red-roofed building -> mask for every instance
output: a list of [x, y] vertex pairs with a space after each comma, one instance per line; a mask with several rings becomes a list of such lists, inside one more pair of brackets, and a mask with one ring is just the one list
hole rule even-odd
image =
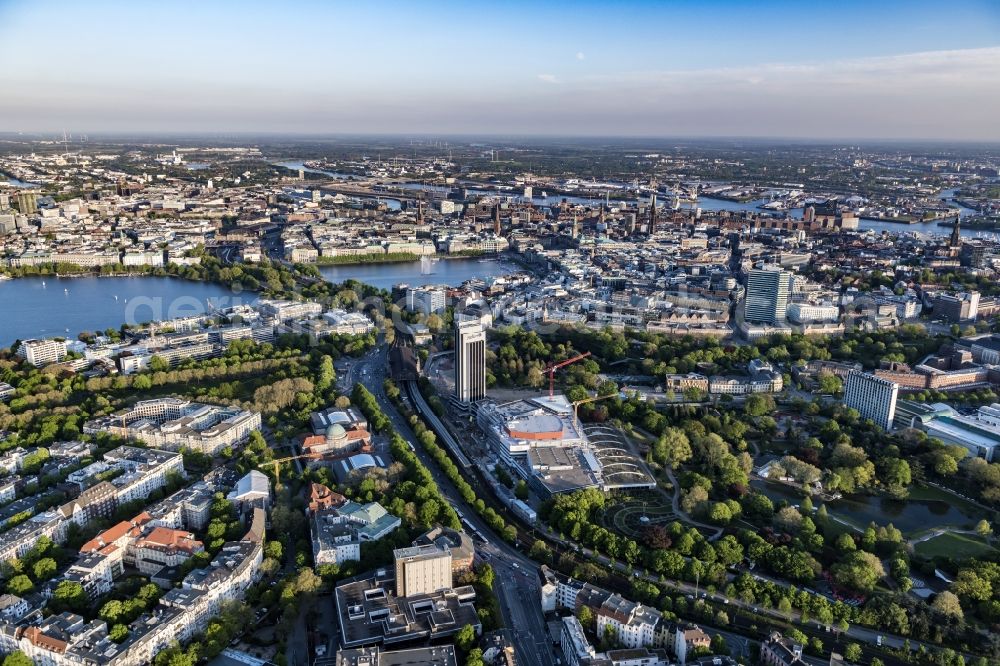
[[159, 526], [154, 528], [147, 534], [133, 543], [130, 551], [136, 567], [141, 572], [148, 575], [153, 575], [164, 567], [177, 566], [181, 564], [194, 554], [204, 550], [203, 544], [195, 538], [194, 533]]
[[310, 500], [308, 508], [310, 514], [314, 514], [319, 511], [332, 508], [339, 508], [348, 502], [347, 498], [331, 490], [327, 486], [320, 484], [314, 483], [311, 485]]
[[124, 551], [136, 539], [141, 535], [143, 526], [153, 519], [148, 513], [142, 512], [130, 521], [123, 521], [103, 532], [83, 545], [79, 551], [83, 554], [97, 552], [110, 545], [114, 545]]

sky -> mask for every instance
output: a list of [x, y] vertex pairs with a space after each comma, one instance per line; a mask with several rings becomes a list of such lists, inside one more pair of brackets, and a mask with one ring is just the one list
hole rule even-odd
[[1000, 141], [1000, 0], [863, 0], [678, 0], [597, 2], [343, 1], [144, 2], [0, 0], [0, 132], [180, 132], [343, 134], [350, 133], [693, 137], [764, 137]]

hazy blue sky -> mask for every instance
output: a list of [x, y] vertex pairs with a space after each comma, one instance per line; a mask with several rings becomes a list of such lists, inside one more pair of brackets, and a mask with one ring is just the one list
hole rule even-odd
[[596, 135], [1000, 139], [1000, 0], [934, 2], [865, 0], [590, 2], [208, 2], [0, 1], [0, 131], [220, 131], [569, 134]]

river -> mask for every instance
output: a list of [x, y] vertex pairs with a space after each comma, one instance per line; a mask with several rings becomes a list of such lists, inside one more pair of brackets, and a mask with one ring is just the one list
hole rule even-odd
[[40, 184], [31, 182], [23, 181], [13, 177], [9, 177], [7, 180], [8, 185], [20, 188], [38, 188], [42, 186]]
[[421, 272], [421, 261], [395, 263], [327, 266], [320, 267], [320, 272], [329, 282], [339, 283], [351, 278], [381, 288], [389, 290], [396, 284], [404, 283], [413, 286], [436, 284], [458, 286], [469, 279], [494, 277], [515, 272], [517, 267], [508, 263], [490, 259], [442, 259], [432, 262], [429, 275]]
[[[950, 235], [952, 228], [939, 226], [937, 221], [906, 224], [874, 220], [860, 219], [859, 230], [888, 231], [892, 233], [903, 233], [909, 231], [942, 236]], [[697, 203], [684, 203], [681, 207], [685, 209], [700, 208], [705, 211], [729, 211], [734, 212], [749, 211], [759, 213], [775, 212], [779, 214], [783, 211], [768, 211], [759, 207], [770, 200], [763, 198], [742, 202], [705, 197], [701, 197]], [[542, 197], [540, 188], [535, 187], [532, 203], [542, 207], [550, 207], [564, 202], [596, 206], [604, 202], [602, 197], [591, 198], [558, 194]], [[307, 168], [302, 159], [275, 163], [290, 169], [302, 169], [307, 172], [319, 173], [341, 181], [364, 176]], [[459, 184], [451, 187], [409, 182], [392, 185], [404, 190], [418, 190], [439, 194], [443, 194], [466, 186]], [[496, 190], [468, 186], [469, 192], [474, 195], [520, 197], [515, 189]], [[939, 198], [958, 209], [960, 216], [966, 217], [977, 212], [951, 201], [958, 189], [942, 190]], [[969, 229], [960, 229], [961, 237], [971, 238], [985, 236], [986, 232]], [[783, 212], [793, 217], [801, 219], [804, 208], [796, 207]], [[400, 205], [398, 200], [382, 198], [391, 208], [398, 209]]]
[[[318, 169], [306, 167], [303, 160], [277, 162], [273, 164], [294, 170], [302, 170], [308, 173], [316, 173], [324, 175], [337, 180], [348, 180], [352, 178], [364, 178], [359, 175], [334, 172]], [[373, 198], [382, 203], [385, 203], [390, 210], [400, 210], [402, 207], [402, 202], [398, 199], [389, 197], [375, 196], [370, 197], [354, 197], [357, 198]]]
[[253, 302], [257, 298], [254, 292], [236, 294], [221, 285], [183, 280], [178, 278], [146, 276], [132, 277], [83, 277], [63, 278], [47, 277], [28, 277], [0, 281], [0, 312], [4, 313], [0, 325], [0, 345], [6, 346], [18, 339], [59, 336], [74, 337], [80, 332], [119, 328], [124, 322], [133, 324], [205, 313], [208, 303], [217, 308]]

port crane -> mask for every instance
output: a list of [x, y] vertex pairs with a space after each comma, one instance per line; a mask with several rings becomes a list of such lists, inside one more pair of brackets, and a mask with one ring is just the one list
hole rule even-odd
[[554, 395], [554, 376], [556, 370], [588, 357], [592, 355], [589, 351], [560, 362], [548, 364], [543, 371], [549, 375], [549, 396], [551, 399]]

